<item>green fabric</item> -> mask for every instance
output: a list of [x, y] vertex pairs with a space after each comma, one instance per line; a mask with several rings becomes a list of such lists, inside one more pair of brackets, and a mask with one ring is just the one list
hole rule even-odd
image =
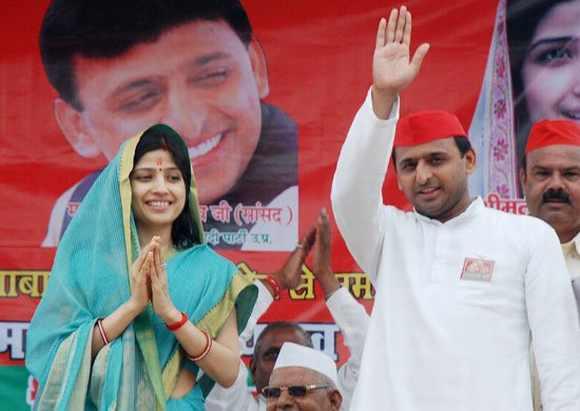
[[24, 366], [0, 366], [0, 409], [14, 411], [30, 411], [30, 407], [27, 403], [27, 397], [29, 389], [29, 373]]
[[[180, 370], [188, 362], [179, 362], [178, 344], [172, 333], [167, 330], [149, 307], [116, 339], [101, 350], [91, 364], [91, 340], [95, 321], [110, 314], [130, 298], [129, 268], [139, 252], [135, 226], [131, 212], [129, 173], [132, 166], [134, 150], [140, 136], [125, 142], [117, 155], [100, 175], [83, 201], [58, 247], [48, 286], [34, 315], [28, 332], [26, 365], [40, 383], [35, 406], [36, 410], [165, 410], [168, 398], [164, 385]], [[222, 315], [213, 317], [212, 329], [219, 330], [231, 312], [218, 307], [238, 308], [238, 325], [244, 325], [257, 297], [257, 291], [249, 278], [242, 277], [231, 262], [213, 252], [207, 245], [199, 244], [179, 252], [168, 261], [167, 266], [170, 293], [177, 308], [187, 313], [195, 323], [217, 309]], [[190, 209], [196, 223], [197, 238], [202, 238], [203, 229], [200, 222], [195, 184], [190, 189]], [[203, 396], [195, 394], [171, 402], [187, 402]], [[197, 400], [197, 409], [203, 410], [203, 402]], [[193, 391], [200, 391], [201, 383]]]

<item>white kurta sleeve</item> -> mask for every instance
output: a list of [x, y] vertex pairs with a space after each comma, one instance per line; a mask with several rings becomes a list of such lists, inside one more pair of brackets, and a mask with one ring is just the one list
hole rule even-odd
[[365, 100], [354, 119], [340, 153], [333, 181], [331, 195], [332, 207], [338, 227], [351, 253], [361, 268], [367, 272], [374, 282], [377, 271], [381, 247], [385, 229], [385, 219], [382, 195], [382, 187], [391, 155], [399, 106], [398, 98], [387, 120], [378, 119], [373, 111], [370, 89]]
[[350, 405], [354, 391], [358, 378], [366, 334], [369, 321], [369, 317], [363, 306], [357, 302], [347, 289], [341, 287], [328, 299], [326, 303], [332, 316], [342, 333], [346, 344], [350, 352], [350, 358], [338, 369], [338, 378], [339, 388], [343, 397], [342, 409], [346, 410], [350, 409]]
[[233, 385], [228, 388], [225, 388], [216, 383], [206, 399], [205, 406], [205, 410], [210, 411], [228, 411], [234, 409], [244, 411], [255, 409], [257, 401], [253, 396], [248, 387], [247, 380], [249, 371], [243, 362], [240, 359], [240, 367], [238, 376]]
[[525, 280], [526, 305], [541, 386], [541, 392], [544, 411], [580, 411], [580, 322], [570, 281], [556, 234], [550, 227], [542, 223], [540, 233], [535, 233], [535, 246], [532, 250]]
[[[207, 411], [222, 411], [237, 410], [244, 411], [258, 409], [257, 401], [253, 396], [248, 387], [247, 382], [249, 372], [244, 363], [240, 360], [240, 367], [237, 379], [231, 387], [225, 388], [217, 384], [215, 386], [209, 394], [205, 404]], [[239, 337], [240, 345], [244, 345], [252, 338], [254, 330], [258, 320], [268, 309], [273, 301], [273, 298], [268, 290], [260, 281], [256, 280], [255, 283], [258, 289], [258, 297], [246, 326]]]

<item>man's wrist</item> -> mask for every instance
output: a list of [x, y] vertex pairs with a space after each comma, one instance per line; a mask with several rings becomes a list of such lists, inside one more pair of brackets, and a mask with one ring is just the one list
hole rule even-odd
[[340, 289], [341, 285], [336, 278], [331, 270], [327, 269], [320, 273], [317, 278], [325, 295], [326, 300], [339, 289]]
[[373, 84], [371, 91], [372, 108], [376, 116], [380, 119], [384, 120], [388, 119], [392, 109], [393, 105], [396, 100], [399, 91], [390, 89], [380, 88]]

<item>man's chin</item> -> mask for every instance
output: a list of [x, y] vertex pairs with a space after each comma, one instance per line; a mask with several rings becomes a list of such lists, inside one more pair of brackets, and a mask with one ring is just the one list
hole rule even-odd
[[542, 207], [539, 212], [537, 216], [539, 218], [546, 222], [552, 226], [560, 226], [565, 225], [574, 220], [574, 214], [572, 211], [571, 207]]
[[415, 209], [418, 213], [422, 215], [433, 219], [437, 219], [438, 217], [444, 213], [441, 206], [437, 206], [433, 204], [428, 205], [420, 204], [416, 204], [418, 205], [414, 205]]

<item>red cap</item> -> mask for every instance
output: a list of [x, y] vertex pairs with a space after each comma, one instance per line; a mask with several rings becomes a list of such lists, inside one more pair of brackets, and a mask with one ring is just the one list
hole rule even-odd
[[530, 132], [525, 150], [526, 154], [534, 150], [545, 147], [555, 145], [567, 145], [580, 146], [580, 128], [575, 122], [568, 120], [543, 120], [534, 124]]
[[413, 146], [430, 142], [434, 140], [443, 139], [451, 137], [462, 136], [466, 138], [467, 134], [457, 117], [453, 114], [443, 111], [420, 111], [404, 116], [398, 120], [394, 147]]

